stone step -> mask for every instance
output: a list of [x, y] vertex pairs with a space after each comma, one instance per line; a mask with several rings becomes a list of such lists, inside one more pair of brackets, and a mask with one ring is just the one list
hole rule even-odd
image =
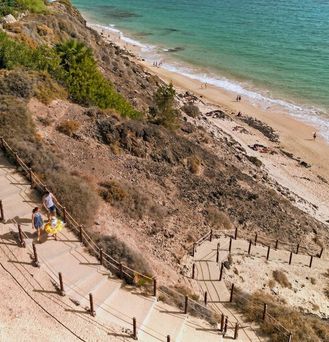
[[166, 341], [166, 336], [170, 335], [172, 341], [176, 341], [179, 337], [182, 331], [187, 316], [181, 313], [178, 309], [176, 310], [172, 307], [162, 302], [157, 302], [154, 306], [149, 316], [140, 327], [138, 335], [139, 341], [151, 342], [156, 341]]
[[63, 255], [59, 258], [54, 259], [44, 263], [44, 267], [53, 274], [54, 273], [56, 280], [60, 271], [63, 277], [64, 284], [68, 287], [75, 284], [78, 280], [84, 279], [90, 276], [90, 272], [95, 272], [95, 265], [81, 265], [78, 259], [73, 256], [74, 253], [76, 255], [77, 251], [73, 251], [72, 253], [68, 253]]
[[189, 317], [186, 321], [182, 330], [181, 335], [179, 339], [173, 341], [180, 342], [222, 342], [226, 341], [220, 333], [216, 328], [199, 319], [191, 317]]
[[119, 289], [102, 304], [97, 310], [97, 316], [106, 322], [120, 326], [126, 329], [132, 329], [133, 316], [136, 320], [137, 328], [141, 327], [147, 318], [156, 302], [155, 298], [151, 297], [147, 297], [129, 292], [125, 289]]
[[85, 294], [82, 298], [82, 295], [79, 300], [81, 307], [90, 308], [89, 293], [92, 293], [93, 297], [94, 305], [94, 309], [97, 313], [97, 315], [102, 311], [101, 308], [103, 304], [115, 295], [117, 291], [121, 288], [122, 282], [118, 279], [110, 279], [109, 277], [103, 276], [104, 279], [94, 284], [86, 284], [84, 288], [81, 289], [81, 294]]

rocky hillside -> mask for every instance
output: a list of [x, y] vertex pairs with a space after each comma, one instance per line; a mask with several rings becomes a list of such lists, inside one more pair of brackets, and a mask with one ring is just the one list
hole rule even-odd
[[[0, 77], [0, 133], [10, 140], [29, 163], [50, 186], [76, 216], [87, 225], [96, 238], [115, 235], [115, 241], [122, 240], [121, 248], [109, 243], [107, 251], [136, 267], [144, 268], [142, 258], [146, 259], [154, 271], [166, 275], [179, 268], [179, 262], [190, 244], [211, 228], [224, 229], [237, 226], [246, 234], [257, 231], [292, 241], [300, 240], [321, 243], [327, 241], [325, 226], [295, 207], [287, 194], [282, 195], [280, 187], [269, 180], [259, 161], [249, 157], [240, 145], [222, 132], [217, 138], [205, 130], [189, 115], [203, 117], [182, 94], [170, 103], [175, 109], [165, 103], [161, 114], [174, 116], [175, 125], [166, 125], [166, 121], [156, 120], [155, 112], [161, 110], [158, 88], [163, 85], [160, 80], [146, 72], [132, 60], [129, 53], [112, 44], [106, 44], [97, 33], [88, 28], [80, 14], [65, 1], [58, 1], [47, 7], [46, 13], [26, 14], [21, 20], [3, 24], [6, 37], [27, 47], [43, 58], [52, 58], [53, 64], [42, 69], [22, 58], [22, 63], [10, 63], [10, 49], [0, 51], [2, 69]], [[65, 82], [63, 75], [69, 75], [87, 60], [93, 64], [90, 56], [72, 60], [64, 57], [63, 44], [73, 39], [90, 48], [102, 76], [92, 69], [93, 79], [103, 77], [121, 95], [141, 114], [138, 120], [121, 117], [120, 111], [108, 105], [101, 109], [97, 107], [99, 92], [90, 97]], [[164, 87], [166, 93], [162, 99], [168, 100], [171, 90]], [[67, 57], [67, 49], [76, 47], [64, 45]], [[106, 88], [110, 95], [115, 90]], [[185, 103], [185, 112], [179, 110]]]

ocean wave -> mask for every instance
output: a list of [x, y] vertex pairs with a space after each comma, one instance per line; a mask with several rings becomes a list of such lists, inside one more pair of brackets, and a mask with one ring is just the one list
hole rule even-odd
[[208, 73], [200, 73], [196, 70], [184, 66], [167, 63], [163, 63], [162, 67], [171, 72], [177, 73], [194, 80], [209, 84], [233, 93], [236, 94], [247, 97], [252, 103], [267, 109], [274, 105], [282, 108], [285, 112], [301, 121], [312, 125], [319, 130], [320, 134], [324, 138], [329, 142], [329, 119], [325, 118], [323, 112], [318, 108], [302, 106], [285, 100], [274, 98], [261, 94], [261, 91], [256, 91], [248, 89], [238, 82], [222, 77], [206, 74]]
[[[316, 108], [303, 106], [284, 100], [263, 95], [260, 90], [258, 91], [248, 89], [247, 87], [236, 81], [208, 73], [201, 73], [197, 70], [177, 63], [162, 63], [162, 67], [168, 71], [177, 73], [194, 80], [209, 84], [225, 90], [248, 98], [252, 103], [262, 107], [264, 109], [268, 109], [272, 106], [280, 106], [285, 112], [299, 120], [312, 125], [319, 130], [320, 135], [329, 142], [329, 119], [323, 117], [322, 111]], [[143, 43], [130, 37], [125, 36], [123, 32], [116, 28], [115, 25], [108, 25], [92, 24], [94, 25], [108, 31], [117, 33], [123, 41], [130, 45], [138, 46], [141, 49], [142, 57], [151, 63], [155, 61], [164, 60], [162, 54], [162, 53], [171, 52], [172, 48], [162, 48], [152, 45]]]

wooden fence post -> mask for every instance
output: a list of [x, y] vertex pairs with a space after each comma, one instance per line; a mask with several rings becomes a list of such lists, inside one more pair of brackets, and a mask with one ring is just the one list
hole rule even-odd
[[18, 224], [18, 230], [19, 238], [19, 242], [21, 247], [25, 247], [25, 242], [24, 240], [22, 231], [21, 226], [22, 225]]
[[222, 313], [221, 318], [221, 320], [220, 329], [222, 333], [224, 330], [224, 325], [225, 317], [223, 313]]
[[153, 280], [153, 296], [156, 297], [157, 297], [157, 281], [155, 277]]
[[252, 242], [253, 241], [249, 240], [248, 253], [249, 256], [251, 253]]
[[265, 321], [267, 312], [267, 304], [265, 303], [264, 302], [263, 313], [262, 317], [263, 321]]
[[4, 138], [2, 137], [0, 137], [0, 147], [3, 151], [4, 149]]
[[81, 244], [83, 241], [83, 234], [82, 227], [80, 224], [79, 229], [79, 237]]
[[319, 258], [321, 258], [324, 250], [324, 248], [322, 246], [319, 256]]
[[33, 255], [34, 253], [33, 259], [33, 263], [35, 267], [40, 267], [40, 264], [38, 258], [36, 247], [35, 243], [33, 241], [32, 245], [33, 249]]
[[135, 316], [133, 319], [133, 336], [132, 336], [134, 340], [137, 340], [137, 324]]
[[275, 250], [279, 249], [278, 248], [279, 240], [276, 240], [275, 246]]
[[195, 263], [193, 263], [192, 268], [192, 279], [196, 278], [195, 277]]
[[291, 265], [293, 252], [291, 250], [289, 260], [289, 265]]
[[313, 259], [313, 255], [310, 256], [310, 260], [309, 267], [311, 268], [312, 267]]
[[288, 342], [292, 342], [292, 333], [289, 333], [288, 340]]
[[170, 335], [167, 335], [167, 342], [171, 342], [171, 340]]
[[223, 332], [223, 336], [224, 338], [227, 332], [228, 324], [228, 317], [225, 317], [225, 320]]
[[207, 307], [208, 299], [208, 295], [207, 290], [204, 294], [204, 302]]
[[298, 243], [296, 249], [296, 254], [298, 254], [299, 253], [299, 249], [300, 245]]
[[222, 261], [220, 269], [219, 281], [222, 281], [223, 272], [224, 264]]
[[229, 253], [231, 253], [232, 247], [232, 237], [230, 237], [229, 246]]
[[61, 296], [65, 296], [64, 286], [63, 281], [62, 274], [63, 273], [59, 272], [59, 276], [60, 290], [60, 294]]
[[193, 242], [192, 253], [192, 257], [196, 256], [195, 255], [196, 244], [194, 243]]
[[209, 239], [211, 243], [213, 236], [213, 230], [211, 230], [210, 233]]
[[255, 233], [255, 247], [257, 245], [258, 235], [259, 234]]
[[238, 229], [236, 226], [235, 231], [234, 239], [237, 240], [238, 236]]
[[217, 246], [216, 263], [220, 262], [219, 261], [219, 255], [220, 243], [218, 243]]
[[233, 300], [234, 288], [234, 284], [233, 282], [231, 286], [230, 297], [230, 302], [234, 301]]
[[269, 260], [270, 252], [270, 244], [268, 247], [266, 260]]
[[96, 316], [96, 313], [94, 309], [93, 295], [90, 292], [89, 294], [90, 310], [90, 315], [94, 317]]
[[120, 262], [119, 267], [120, 277], [123, 278], [124, 277], [123, 268], [123, 264], [121, 263]]
[[5, 221], [4, 212], [3, 206], [3, 202], [4, 201], [0, 200], [0, 220], [4, 222]]
[[66, 222], [66, 207], [63, 207], [63, 220], [65, 224]]
[[240, 323], [236, 322], [234, 332], [234, 340], [236, 340], [238, 338], [239, 324]]
[[99, 253], [100, 253], [99, 258], [100, 256], [100, 265], [103, 265], [103, 250], [104, 249], [100, 248]]
[[184, 314], [187, 314], [188, 310], [188, 296], [185, 296], [184, 312]]
[[33, 173], [31, 168], [29, 168], [29, 176], [31, 184], [31, 188], [33, 189], [34, 188], [34, 184]]

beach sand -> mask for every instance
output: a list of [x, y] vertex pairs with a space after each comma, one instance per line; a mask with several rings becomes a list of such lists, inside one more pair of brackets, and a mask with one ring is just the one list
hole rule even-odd
[[[235, 101], [238, 94], [210, 85], [204, 86], [201, 82], [180, 74], [169, 71], [161, 67], [157, 67], [139, 57], [141, 52], [140, 47], [129, 44], [121, 38], [120, 33], [105, 29], [97, 25], [88, 24], [94, 29], [108, 42], [112, 42], [127, 50], [134, 55], [131, 59], [140, 64], [151, 73], [157, 76], [167, 83], [172, 82], [178, 92], [184, 92], [188, 91], [199, 98], [203, 113], [210, 110], [221, 109], [231, 116], [232, 121], [209, 118], [207, 122], [207, 128], [211, 130], [216, 127], [224, 131], [243, 146], [247, 150], [248, 154], [256, 156], [263, 162], [271, 178], [294, 193], [297, 197], [296, 203], [299, 207], [308, 212], [323, 222], [329, 222], [329, 145], [325, 140], [318, 136], [314, 142], [313, 133], [317, 128], [298, 120], [287, 113], [279, 105], [268, 108], [251, 102], [246, 98], [242, 98], [241, 102]], [[280, 135], [279, 143], [270, 142], [261, 132], [240, 121], [236, 116], [238, 112], [256, 118], [270, 126]], [[282, 153], [270, 154], [262, 154], [252, 151], [248, 146], [255, 143], [262, 144], [277, 151], [283, 150], [293, 154], [294, 159], [288, 157]], [[241, 133], [240, 129], [236, 131], [236, 126], [243, 126], [250, 134]], [[310, 164], [311, 168], [306, 168], [300, 165], [300, 160]]]

